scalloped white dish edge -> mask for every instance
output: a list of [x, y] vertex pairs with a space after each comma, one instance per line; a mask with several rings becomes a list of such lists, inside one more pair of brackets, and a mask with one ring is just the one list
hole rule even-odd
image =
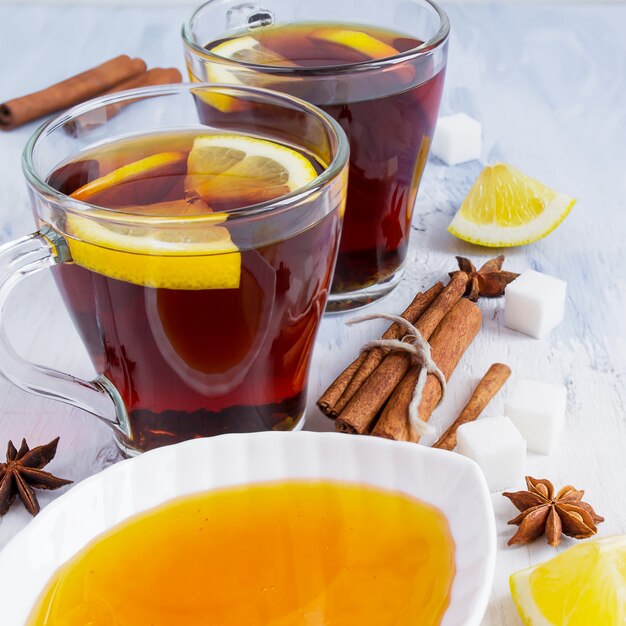
[[456, 454], [413, 444], [368, 437], [354, 437], [333, 433], [269, 433], [227, 435], [191, 441], [158, 449], [136, 458], [123, 461], [81, 482], [48, 506], [0, 552], [0, 600], [3, 606], [3, 626], [24, 626], [31, 610], [46, 584], [59, 567], [97, 536], [128, 518], [177, 497], [221, 487], [298, 478], [354, 482], [405, 493], [439, 508], [447, 517], [456, 546], [456, 573], [449, 606], [441, 626], [478, 626], [486, 609], [495, 569], [496, 531], [490, 496], [481, 471], [473, 461]]

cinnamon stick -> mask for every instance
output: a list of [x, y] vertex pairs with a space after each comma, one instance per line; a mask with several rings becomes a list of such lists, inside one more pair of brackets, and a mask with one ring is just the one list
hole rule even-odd
[[504, 384], [511, 374], [511, 370], [507, 365], [500, 363], [492, 364], [477, 386], [474, 390], [468, 402], [455, 421], [433, 446], [435, 448], [443, 449], [451, 451], [455, 448], [457, 441], [457, 430], [463, 424], [476, 420], [483, 410]]
[[[365, 353], [361, 353], [335, 380], [318, 400], [317, 404], [323, 413], [332, 418], [337, 417], [369, 376], [377, 367], [385, 356], [385, 352], [379, 348], [375, 348]], [[418, 319], [433, 302], [443, 289], [443, 284], [439, 282], [424, 293], [419, 292], [400, 316], [414, 324]], [[386, 330], [380, 339], [400, 339], [407, 331], [394, 322]]]
[[[465, 352], [480, 329], [482, 317], [479, 307], [466, 299], [461, 299], [445, 317], [432, 335], [430, 342], [432, 358], [448, 380]], [[403, 441], [417, 442], [420, 438], [413, 431], [409, 421], [408, 408], [414, 393], [420, 367], [414, 366], [402, 380], [387, 403], [376, 425], [372, 431], [372, 435]], [[418, 411], [421, 419], [427, 422], [442, 395], [442, 387], [437, 377], [433, 374], [428, 374]]]
[[[389, 353], [360, 388], [337, 419], [336, 424], [336, 431], [362, 434], [368, 431], [378, 413], [405, 375], [411, 364], [410, 357], [404, 353]], [[423, 337], [428, 340], [441, 321], [461, 298], [466, 289], [468, 276], [461, 272], [454, 276], [433, 303], [414, 324]]]
[[39, 91], [20, 97], [12, 99], [0, 104], [0, 130], [10, 130], [28, 122], [85, 101], [146, 70], [146, 65], [144, 61], [138, 58], [132, 59], [126, 55], [121, 55], [100, 65]]
[[164, 84], [178, 83], [182, 82], [182, 76], [180, 71], [175, 68], [152, 68], [117, 84], [109, 90], [105, 91], [103, 95], [114, 93], [125, 90]]
[[367, 353], [361, 352], [358, 357], [343, 370], [318, 400], [317, 404], [321, 411], [329, 417], [335, 417], [335, 413], [333, 409], [342, 396], [345, 390], [354, 376], [365, 361], [367, 357]]
[[[175, 68], [153, 68], [119, 83], [101, 95], [113, 94], [121, 91], [143, 87], [182, 82], [182, 76], [179, 70]], [[104, 113], [100, 110], [93, 115], [88, 112], [68, 122], [64, 125], [64, 130], [75, 137], [79, 131], [87, 131], [102, 125], [114, 117], [124, 108], [136, 100], [126, 100], [126, 101], [109, 105], [104, 108]]]

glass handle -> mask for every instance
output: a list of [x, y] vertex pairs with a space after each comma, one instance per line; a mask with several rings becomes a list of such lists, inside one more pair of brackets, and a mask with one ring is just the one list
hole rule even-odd
[[229, 30], [236, 29], [238, 30], [243, 28], [254, 29], [271, 25], [275, 23], [275, 19], [274, 14], [270, 11], [257, 4], [249, 2], [243, 2], [229, 7], [226, 12], [226, 25]]
[[125, 409], [117, 391], [109, 380], [101, 375], [89, 381], [30, 362], [18, 355], [8, 337], [5, 317], [7, 301], [14, 287], [25, 278], [45, 268], [71, 261], [71, 256], [66, 240], [49, 226], [44, 226], [38, 232], [0, 246], [0, 373], [17, 386], [34, 394], [58, 400], [91, 413], [126, 434], [128, 429]]

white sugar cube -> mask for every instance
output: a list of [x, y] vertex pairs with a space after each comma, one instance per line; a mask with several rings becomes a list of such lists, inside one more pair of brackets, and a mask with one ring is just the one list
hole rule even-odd
[[450, 165], [455, 165], [480, 158], [482, 149], [481, 126], [478, 121], [463, 113], [439, 117], [434, 135], [431, 150], [433, 155]]
[[529, 450], [544, 454], [549, 454], [554, 451], [564, 426], [567, 397], [566, 386], [531, 380], [521, 379], [514, 384], [505, 403], [504, 413], [513, 423], [525, 439]]
[[566, 291], [566, 282], [551, 276], [532, 270], [527, 270], [505, 288], [505, 325], [509, 328], [526, 334], [536, 338], [543, 338], [562, 321], [564, 314]]
[[508, 417], [493, 417], [480, 419], [460, 426], [457, 432], [457, 451], [477, 462], [484, 474], [490, 491], [499, 491], [516, 485], [523, 480], [526, 456], [526, 442]]

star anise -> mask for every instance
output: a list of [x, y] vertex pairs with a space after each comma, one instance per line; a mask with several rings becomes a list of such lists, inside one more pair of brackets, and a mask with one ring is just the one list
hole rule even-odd
[[59, 439], [59, 437], [47, 444], [30, 449], [24, 438], [18, 451], [11, 440], [9, 440], [5, 463], [0, 463], [0, 517], [6, 514], [17, 495], [28, 511], [34, 516], [41, 510], [34, 489], [55, 490], [73, 482], [55, 476], [42, 470], [55, 456]]
[[[505, 271], [501, 269], [505, 259], [504, 254], [487, 261], [478, 271], [468, 258], [457, 256], [456, 258], [459, 266], [459, 270], [468, 274], [469, 278], [466, 294], [471, 301], [476, 302], [481, 297], [495, 297], [502, 296], [507, 285], [518, 277], [516, 273]], [[451, 277], [458, 272], [450, 272]]]
[[507, 523], [519, 526], [518, 532], [508, 541], [509, 546], [516, 544], [526, 544], [535, 540], [545, 533], [549, 544], [554, 547], [560, 544], [562, 534], [578, 539], [589, 538], [597, 533], [597, 524], [604, 521], [588, 503], [582, 501], [585, 492], [570, 485], [564, 487], [555, 495], [554, 485], [548, 480], [537, 479], [527, 476], [525, 481], [529, 490], [512, 493], [503, 493], [521, 513]]

